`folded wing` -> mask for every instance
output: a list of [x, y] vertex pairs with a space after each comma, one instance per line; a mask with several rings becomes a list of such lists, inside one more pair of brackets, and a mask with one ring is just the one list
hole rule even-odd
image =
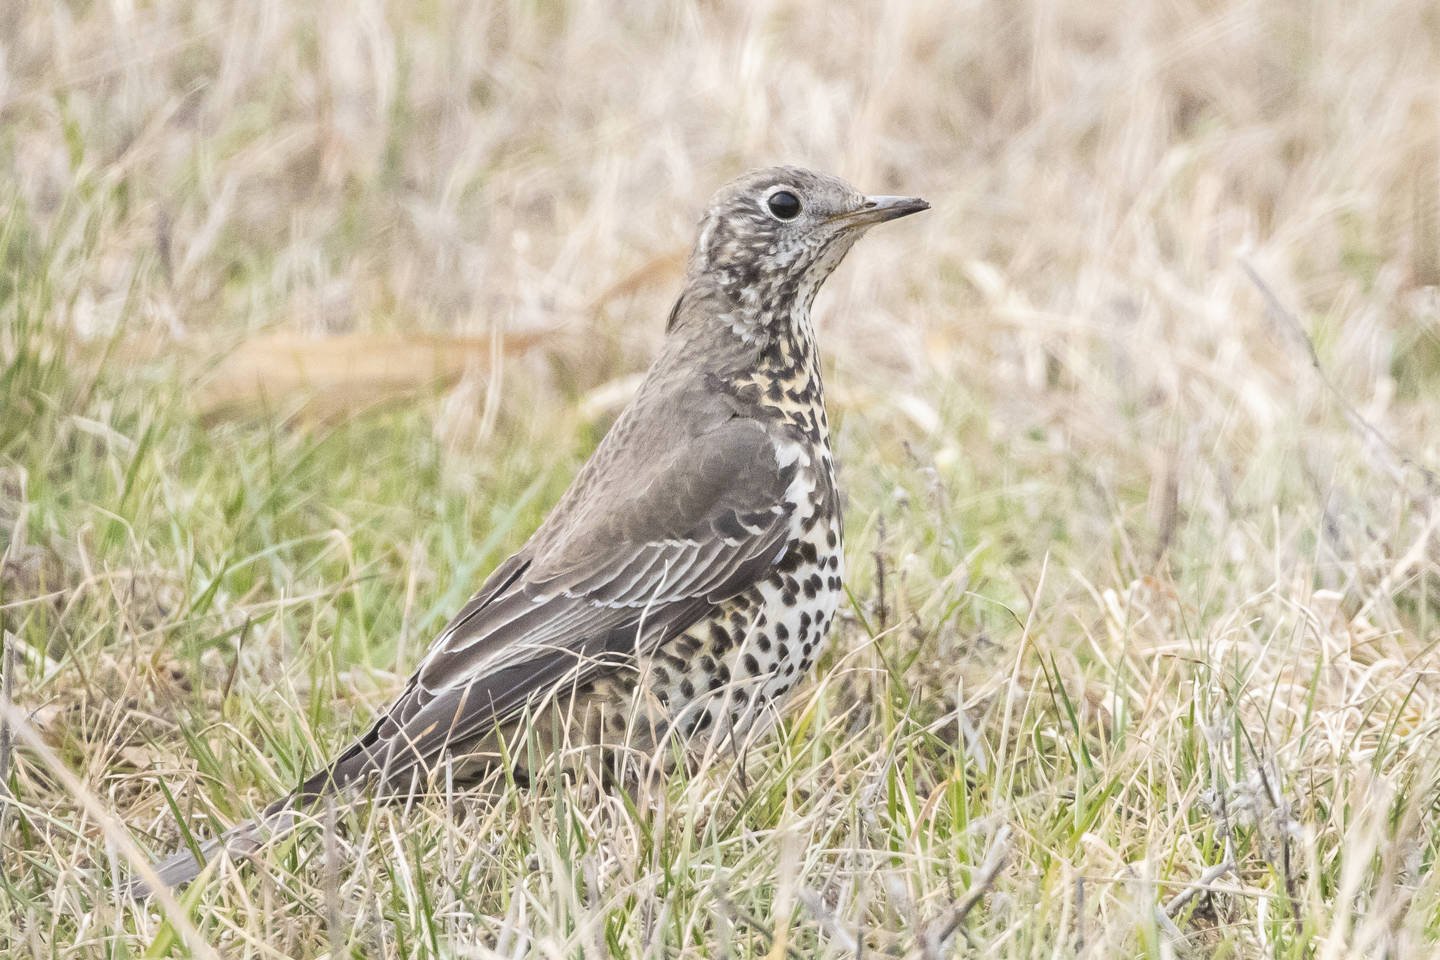
[[[444, 630], [399, 697], [368, 733], [299, 790], [302, 797], [381, 773], [391, 783], [442, 757], [447, 745], [488, 733], [518, 715], [532, 699], [607, 671], [626, 669], [636, 658], [683, 631], [715, 605], [752, 585], [783, 551], [793, 506], [785, 497], [798, 465], [781, 461], [772, 437], [755, 421], [733, 417], [671, 449], [624, 462], [598, 461], [600, 474], [577, 479], [577, 486], [524, 548], [500, 567]], [[616, 469], [631, 474], [623, 478], [604, 475]]]

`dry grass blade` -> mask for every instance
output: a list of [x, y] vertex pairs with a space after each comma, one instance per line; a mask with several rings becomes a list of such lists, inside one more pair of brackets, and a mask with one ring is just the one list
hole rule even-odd
[[956, 904], [945, 922], [923, 934], [920, 955], [927, 960], [938, 960], [955, 934], [963, 929], [967, 919], [975, 908], [992, 889], [1011, 852], [1010, 843], [1012, 831], [1008, 824], [1001, 824], [991, 840], [984, 859], [973, 875], [969, 888]]
[[[244, 341], [205, 376], [194, 400], [201, 418], [212, 420], [255, 413], [265, 408], [320, 421], [337, 419], [427, 390], [436, 390], [452, 384], [468, 371], [488, 371], [495, 350], [489, 338], [414, 335], [352, 334], [317, 337], [279, 333]], [[506, 334], [502, 339], [502, 353], [516, 355], [547, 341], [542, 334]]]
[[12, 759], [13, 739], [9, 716], [14, 703], [14, 678], [16, 666], [16, 638], [7, 630], [0, 629], [0, 843], [3, 843], [9, 819], [9, 804], [10, 794], [9, 783]]
[[[575, 783], [501, 787], [484, 815], [455, 816], [473, 797], [376, 811], [365, 842], [318, 829], [256, 854], [264, 862], [184, 895], [202, 932], [239, 960], [362, 950], [368, 956], [708, 956], [777, 949], [818, 960], [914, 954], [926, 935], [995, 960], [1085, 956], [1411, 957], [1435, 952], [1436, 731], [1440, 729], [1440, 198], [1439, 25], [1432, 0], [1059, 4], [1045, 0], [923, 0], [704, 4], [165, 1], [4, 5], [0, 114], [0, 627], [20, 668], [8, 692], [50, 752], [15, 742], [0, 850], [0, 945], [65, 960], [158, 953], [165, 920], [132, 911], [117, 928], [109, 879], [129, 856], [107, 837], [122, 823], [174, 848], [248, 816], [354, 734], [397, 689], [447, 618], [539, 524], [655, 355], [702, 202], [724, 178], [778, 160], [830, 171], [869, 191], [925, 195], [930, 212], [864, 240], [815, 301], [845, 514], [847, 609], [819, 672], [772, 737], [655, 782], [651, 806]], [[981, 884], [1000, 819], [1011, 828], [1006, 864]], [[1204, 864], [1234, 865], [1199, 897]]]
[[215, 960], [220, 956], [191, 921], [188, 912], [165, 885], [160, 882], [151, 865], [149, 857], [137, 846], [126, 828], [65, 764], [30, 724], [23, 712], [7, 703], [4, 707], [4, 717], [12, 732], [62, 786], [70, 797], [82, 807], [88, 817], [99, 826], [107, 843], [117, 849], [131, 870], [141, 877], [156, 891], [155, 898], [165, 918], [175, 929], [187, 948], [194, 956]]
[[1432, 498], [1440, 496], [1440, 474], [1420, 463], [1397, 447], [1395, 443], [1360, 413], [1335, 383], [1325, 369], [1312, 339], [1293, 312], [1286, 308], [1278, 296], [1249, 261], [1243, 258], [1239, 262], [1247, 276], [1263, 296], [1269, 313], [1306, 352], [1309, 364], [1336, 402], [1340, 404], [1351, 422], [1389, 456], [1419, 475]]

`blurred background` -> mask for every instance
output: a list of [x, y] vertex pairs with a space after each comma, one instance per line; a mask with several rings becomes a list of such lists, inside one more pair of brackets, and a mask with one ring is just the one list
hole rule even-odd
[[[1187, 858], [1212, 800], [1265, 774], [1274, 830], [1313, 841], [1313, 889], [1257, 871], [1246, 882], [1310, 899], [1313, 934], [1347, 950], [1415, 948], [1433, 912], [1355, 914], [1355, 933], [1321, 905], [1340, 885], [1344, 851], [1434, 859], [1432, 738], [1440, 728], [1440, 508], [1440, 7], [1429, 0], [807, 3], [113, 1], [0, 7], [0, 524], [6, 628], [25, 641], [29, 708], [65, 709], [74, 762], [129, 822], [164, 834], [172, 814], [146, 776], [190, 771], [196, 744], [133, 714], [208, 716], [234, 691], [253, 705], [231, 722], [295, 753], [246, 785], [252, 803], [325, 751], [309, 727], [266, 728], [276, 695], [298, 705], [330, 745], [391, 690], [439, 623], [558, 493], [656, 350], [699, 214], [715, 187], [751, 166], [790, 161], [841, 175], [866, 192], [922, 194], [934, 209], [867, 237], [816, 302], [850, 527], [852, 609], [837, 658], [883, 653], [921, 705], [969, 710], [979, 742], [1006, 755], [1012, 684], [1063, 683], [1080, 714], [1141, 733], [1116, 759], [1145, 823], [1086, 822], [1106, 843], [1046, 841], [1016, 859], [1012, 902], [1025, 904], [1035, 868], [1065, 897], [1074, 877], [1046, 874], [1054, 848], [1087, 875], [1117, 875], [1161, 848], [1176, 872], [1196, 876], [1214, 851]], [[214, 730], [204, 808], [223, 820], [244, 812], [220, 774], [244, 749]], [[1021, 778], [998, 793], [1068, 817], [1054, 777]], [[1406, 816], [1365, 820], [1355, 770], [1385, 782]], [[74, 695], [63, 650], [82, 650], [72, 669], [111, 680], [109, 693]], [[1256, 919], [1249, 900], [1215, 924]], [[1026, 735], [1057, 727], [1040, 706]]]
[[[1009, 481], [1092, 491], [1098, 499], [1066, 519], [1068, 544], [1109, 546], [1115, 521], [1146, 529], [1155, 558], [1189, 515], [1208, 512], [1214, 531], [1291, 500], [1324, 517], [1316, 559], [1347, 563], [1366, 554], [1362, 541], [1433, 481], [1406, 464], [1437, 466], [1440, 437], [1440, 12], [1427, 2], [1065, 4], [958, 2], [877, 4], [327, 3], [11, 4], [0, 81], [6, 262], [11, 285], [43, 277], [45, 323], [119, 370], [174, 377], [201, 420], [250, 415], [347, 417], [417, 387], [441, 387], [429, 426], [446, 449], [481, 457], [498, 423], [512, 436], [579, 412], [588, 423], [617, 409], [657, 344], [699, 213], [716, 185], [750, 166], [790, 161], [841, 174], [866, 191], [924, 194], [934, 211], [869, 239], [818, 302], [833, 401], [883, 464], [900, 462], [902, 439], [973, 485]], [[476, 473], [462, 456], [446, 467], [464, 487]], [[1354, 574], [1320, 564], [1331, 588]], [[1031, 544], [1041, 554], [1055, 537], [1042, 529]]]
[[[698, 213], [717, 184], [751, 166], [788, 160], [839, 173], [870, 192], [909, 191], [930, 197], [935, 213], [868, 241], [863, 266], [843, 271], [821, 305], [839, 390], [875, 390], [926, 420], [924, 378], [939, 374], [995, 407], [999, 430], [1091, 413], [1104, 430], [1137, 423], [1136, 408], [1225, 407], [1230, 433], [1285, 431], [1329, 402], [1319, 378], [1239, 265], [1246, 257], [1321, 348], [1338, 386], [1362, 408], [1424, 438], [1424, 408], [1403, 403], [1437, 376], [1435, 284], [1440, 280], [1436, 9], [1426, 2], [1069, 4], [912, 2], [820, 9], [808, 4], [404, 3], [11, 4], [0, 79], [10, 262], [47, 246], [62, 320], [80, 341], [123, 333], [140, 347], [275, 334], [512, 335], [589, 365], [559, 387], [592, 385], [653, 350]], [[1186, 442], [1188, 415], [1167, 420], [1170, 444]]]

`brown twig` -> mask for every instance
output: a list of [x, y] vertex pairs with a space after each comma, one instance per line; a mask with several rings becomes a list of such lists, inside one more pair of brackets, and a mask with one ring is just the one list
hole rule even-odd
[[927, 935], [923, 947], [923, 954], [926, 958], [939, 956], [947, 943], [964, 925], [968, 916], [993, 886], [1008, 856], [1011, 831], [1009, 825], [1001, 825], [992, 839], [984, 860], [974, 877], [970, 888], [956, 905], [948, 921], [938, 933]]
[[1296, 883], [1292, 868], [1289, 834], [1287, 827], [1290, 816], [1288, 804], [1284, 803], [1279, 791], [1266, 772], [1266, 767], [1253, 743], [1248, 743], [1266, 796], [1276, 813], [1277, 831], [1281, 848], [1281, 870], [1292, 919], [1298, 933], [1301, 923], [1299, 906], [1296, 896]]
[[1227, 859], [1205, 870], [1199, 878], [1169, 900], [1163, 908], [1165, 916], [1173, 918], [1188, 902], [1200, 893], [1206, 891], [1212, 883], [1235, 870], [1236, 866], [1234, 859]]

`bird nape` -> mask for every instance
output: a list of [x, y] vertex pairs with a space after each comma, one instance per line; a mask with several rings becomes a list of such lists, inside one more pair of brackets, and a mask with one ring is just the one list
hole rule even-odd
[[861, 234], [875, 224], [929, 209], [919, 197], [864, 196], [839, 179], [792, 166], [751, 171], [718, 190], [703, 218], [662, 348], [630, 403], [540, 527], [487, 581], [438, 636], [401, 692], [361, 738], [259, 817], [191, 851], [183, 850], [131, 882], [136, 897], [189, 881], [216, 855], [248, 853], [293, 827], [299, 811], [322, 797], [412, 797], [443, 770], [444, 783], [464, 785], [492, 773], [503, 756], [529, 775], [505, 744], [525, 740], [535, 764], [573, 754], [673, 757], [675, 740], [685, 749], [734, 741], [762, 730], [821, 654], [839, 602], [844, 571], [841, 516], [810, 306], [819, 288]]

